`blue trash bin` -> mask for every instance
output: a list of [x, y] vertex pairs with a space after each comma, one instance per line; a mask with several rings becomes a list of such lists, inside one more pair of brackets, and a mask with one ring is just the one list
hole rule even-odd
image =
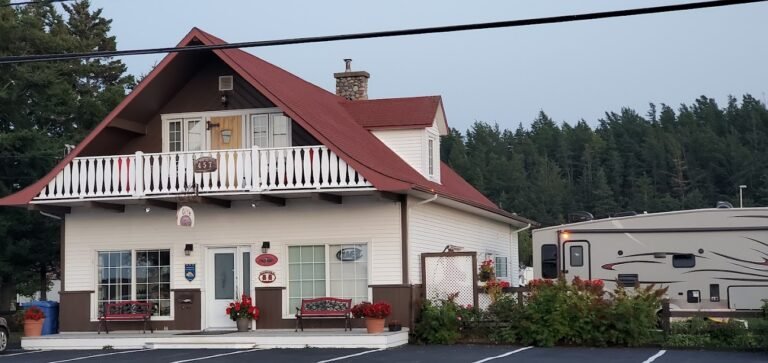
[[45, 320], [43, 324], [42, 335], [58, 334], [59, 330], [58, 317], [59, 319], [59, 303], [54, 301], [33, 301], [28, 303], [23, 303], [22, 305], [25, 309], [34, 306], [40, 308], [43, 312], [45, 316]]

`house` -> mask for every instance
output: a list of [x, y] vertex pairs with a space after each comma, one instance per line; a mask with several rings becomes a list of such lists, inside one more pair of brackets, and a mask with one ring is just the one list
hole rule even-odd
[[[295, 308], [303, 297], [330, 296], [366, 300], [388, 300], [393, 306], [393, 317], [408, 326], [421, 281], [420, 254], [443, 251], [448, 244], [479, 253], [480, 258], [495, 258], [501, 277], [517, 277], [517, 231], [533, 222], [499, 208], [439, 160], [440, 138], [448, 129], [440, 96], [367, 100], [368, 72], [352, 71], [349, 60], [345, 71], [336, 74], [336, 95], [239, 49], [189, 51], [169, 54], [79, 145], [42, 179], [15, 194], [0, 199], [0, 205], [26, 207], [62, 220], [61, 258], [62, 278], [60, 330], [64, 331], [96, 331], [98, 311], [106, 301], [147, 300], [156, 305], [152, 323], [156, 329], [183, 330], [233, 329], [224, 307], [243, 292], [251, 294], [262, 312], [257, 329], [293, 328]], [[178, 46], [225, 44], [221, 40], [194, 27]], [[339, 323], [312, 320], [307, 327]]]

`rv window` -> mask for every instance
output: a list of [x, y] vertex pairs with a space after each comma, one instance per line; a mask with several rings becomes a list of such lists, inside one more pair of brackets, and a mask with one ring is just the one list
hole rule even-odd
[[546, 244], [541, 246], [541, 264], [542, 278], [551, 279], [557, 278], [557, 246], [554, 244]]
[[675, 254], [672, 261], [673, 263], [673, 267], [678, 268], [691, 268], [695, 266], [695, 256], [692, 254]]
[[570, 265], [574, 267], [581, 267], [584, 265], [583, 260], [583, 246], [571, 246], [570, 249]]

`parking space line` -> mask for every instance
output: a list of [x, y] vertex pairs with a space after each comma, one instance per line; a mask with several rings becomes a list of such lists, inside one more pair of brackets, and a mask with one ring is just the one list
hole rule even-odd
[[371, 350], [343, 356], [317, 362], [318, 363], [325, 363], [337, 361], [345, 359], [363, 355], [367, 354], [382, 351], [386, 349], [383, 348], [379, 349]]
[[121, 351], [116, 352], [106, 353], [99, 354], [86, 356], [67, 359], [49, 362], [47, 363], [61, 363], [75, 361], [88, 359], [101, 357], [115, 355], [132, 353], [137, 352], [147, 351], [149, 349], [141, 349], [137, 350]]
[[203, 360], [226, 356], [238, 354], [251, 352], [265, 350], [261, 348], [257, 348], [255, 349], [235, 351], [235, 352], [224, 353], [208, 356], [193, 358], [184, 360], [180, 360], [172, 362], [170, 363], [183, 363]]
[[661, 350], [654, 355], [650, 357], [643, 362], [641, 363], [651, 363], [666, 353], [666, 350]]
[[32, 351], [27, 351], [16, 353], [6, 354], [0, 355], [0, 358], [15, 356], [30, 354], [38, 353], [42, 352], [46, 352], [48, 350], [36, 350]]
[[533, 346], [529, 346], [527, 347], [519, 348], [519, 349], [512, 351], [499, 355], [486, 358], [473, 362], [474, 363], [483, 363], [492, 360], [509, 356], [529, 349], [533, 348]]

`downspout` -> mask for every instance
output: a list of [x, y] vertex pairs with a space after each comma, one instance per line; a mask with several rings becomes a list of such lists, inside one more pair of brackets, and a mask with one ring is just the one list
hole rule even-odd
[[62, 220], [62, 218], [53, 214], [42, 211], [39, 211], [40, 214], [47, 217], [58, 220]]
[[[511, 230], [510, 232], [510, 236], [520, 234], [518, 233], [523, 232], [531, 228], [532, 224], [528, 223], [525, 227], [515, 230]], [[513, 282], [513, 286], [519, 286], [519, 281], [520, 271], [519, 252], [518, 255], [518, 270], [516, 271], [517, 275], [517, 277]], [[513, 246], [512, 239], [510, 238], [509, 251], [509, 256], [513, 256]], [[518, 245], [518, 253], [519, 251], [519, 243]], [[519, 236], [518, 238], [518, 243], [519, 241]]]
[[425, 204], [427, 204], [433, 202], [438, 199], [438, 194], [434, 194], [431, 198], [424, 200], [413, 205], [413, 207], [419, 206]]

